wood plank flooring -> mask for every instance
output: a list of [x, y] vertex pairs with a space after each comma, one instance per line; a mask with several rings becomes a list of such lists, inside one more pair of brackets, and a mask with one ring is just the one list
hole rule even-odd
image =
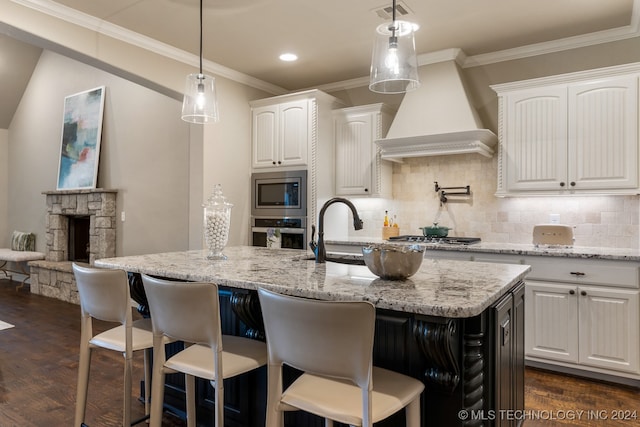
[[[28, 293], [28, 286], [16, 291], [16, 283], [0, 279], [0, 320], [14, 324], [14, 328], [0, 331], [0, 427], [46, 427], [71, 426], [73, 422], [78, 362], [79, 326], [80, 313], [79, 306]], [[589, 426], [627, 427], [640, 425], [640, 389], [594, 381], [528, 368], [525, 377], [526, 410], [524, 414], [504, 414], [503, 418], [524, 418], [524, 427]], [[98, 350], [93, 353], [86, 422], [91, 427], [116, 426], [120, 425], [122, 405], [122, 361], [120, 356], [112, 352]], [[162, 426], [174, 427], [185, 426], [185, 422], [165, 413]], [[134, 379], [142, 378], [142, 354], [134, 354]], [[142, 416], [144, 407], [137, 399], [133, 404], [134, 418]], [[626, 415], [624, 411], [631, 415], [635, 411], [636, 419], [613, 420], [615, 415]], [[96, 329], [105, 329], [107, 324], [97, 324]], [[133, 396], [140, 395], [136, 387]]]

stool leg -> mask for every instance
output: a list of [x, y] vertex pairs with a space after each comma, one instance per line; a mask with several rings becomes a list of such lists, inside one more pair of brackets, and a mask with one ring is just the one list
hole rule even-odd
[[191, 375], [185, 374], [186, 401], [187, 417], [187, 427], [196, 427], [196, 420], [195, 397], [195, 377]]
[[144, 375], [145, 387], [144, 391], [145, 395], [144, 401], [145, 411], [145, 416], [148, 416], [150, 413], [150, 400], [151, 396], [150, 392], [151, 388], [151, 370], [150, 357], [151, 349], [144, 349]]
[[80, 348], [78, 378], [76, 400], [75, 417], [74, 426], [77, 427], [84, 423], [86, 408], [89, 375], [91, 356], [91, 349], [89, 346], [88, 342], [83, 339]]
[[131, 406], [132, 392], [131, 388], [132, 384], [132, 362], [131, 357], [128, 357], [125, 353], [124, 358], [125, 358], [124, 369], [124, 389], [123, 422], [123, 426], [131, 426]]
[[411, 402], [406, 408], [406, 427], [420, 427], [420, 401], [419, 397]]
[[325, 419], [325, 427], [333, 427], [334, 425], [334, 424], [333, 420], [326, 418]]

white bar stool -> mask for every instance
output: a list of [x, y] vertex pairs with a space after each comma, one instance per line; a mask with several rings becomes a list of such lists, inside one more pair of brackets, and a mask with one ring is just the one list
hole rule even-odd
[[[370, 427], [375, 423], [405, 408], [407, 427], [420, 427], [420, 397], [424, 387], [422, 382], [402, 374], [373, 366], [372, 361], [375, 321], [375, 307], [369, 302], [328, 302], [282, 295], [260, 288], [258, 292], [264, 321], [268, 352], [268, 385], [266, 427], [282, 427], [284, 423], [283, 411], [302, 410], [323, 417], [327, 427], [333, 426], [334, 421], [354, 426]], [[285, 364], [304, 372], [287, 389], [283, 390], [282, 369]]]
[[[142, 279], [150, 310], [153, 328], [154, 344], [151, 415], [150, 427], [160, 427], [161, 424], [165, 377], [166, 373], [185, 373], [187, 420], [187, 427], [196, 426], [195, 395], [195, 377], [210, 380], [215, 392], [215, 427], [224, 427], [224, 379], [236, 376], [264, 366], [267, 360], [266, 343], [242, 337], [222, 335], [221, 331], [218, 290], [217, 285], [210, 283], [169, 281], [155, 278], [142, 274]], [[166, 359], [165, 344], [168, 339], [192, 344], [170, 358]]]
[[[123, 426], [127, 426], [137, 424], [149, 418], [150, 375], [149, 352], [153, 345], [153, 338], [150, 319], [143, 319], [133, 322], [131, 300], [127, 274], [124, 270], [103, 269], [81, 266], [73, 262], [72, 266], [79, 294], [81, 310], [81, 335], [76, 405], [74, 426], [84, 426], [91, 358], [93, 348], [102, 348], [123, 353], [124, 360]], [[131, 423], [132, 353], [144, 349], [145, 417]], [[93, 336], [93, 318], [109, 322], [116, 322], [121, 325]]]

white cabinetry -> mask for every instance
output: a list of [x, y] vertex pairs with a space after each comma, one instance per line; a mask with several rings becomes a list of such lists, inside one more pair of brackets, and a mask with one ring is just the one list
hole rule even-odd
[[426, 250], [425, 257], [471, 260], [478, 262], [494, 262], [528, 264], [532, 268], [525, 280], [525, 355], [527, 363], [571, 372], [588, 371], [595, 375], [637, 385], [640, 378], [640, 262], [627, 261], [487, 253], [466, 251]]
[[[252, 171], [257, 173], [278, 170], [282, 171], [303, 169], [307, 171], [307, 235], [311, 236], [311, 225], [316, 223], [319, 205], [333, 196], [335, 187], [333, 166], [334, 162], [333, 125], [332, 110], [344, 107], [344, 103], [324, 92], [316, 89], [252, 101], [250, 103], [252, 119]], [[327, 220], [327, 229], [332, 222]]]
[[499, 97], [499, 126], [498, 195], [549, 194], [637, 194], [639, 189], [638, 172], [638, 81], [640, 74], [640, 63], [493, 86]]
[[389, 162], [381, 159], [380, 150], [374, 141], [384, 137], [391, 123], [392, 117], [392, 111], [382, 103], [362, 106], [346, 108], [334, 111], [336, 195], [344, 195], [391, 196], [391, 183], [392, 167]]
[[252, 142], [252, 168], [276, 168], [290, 166], [306, 166], [308, 162], [307, 158], [309, 139], [309, 100], [303, 98], [302, 100], [290, 101], [252, 108], [252, 123], [253, 127]]

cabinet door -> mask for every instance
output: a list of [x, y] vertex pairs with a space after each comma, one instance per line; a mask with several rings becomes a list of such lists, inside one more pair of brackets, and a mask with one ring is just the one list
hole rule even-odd
[[308, 117], [309, 109], [307, 100], [302, 100], [285, 103], [280, 106], [279, 151], [278, 165], [286, 166], [303, 165], [307, 165], [307, 147], [309, 139], [308, 132], [309, 128], [308, 121]]
[[581, 189], [614, 189], [638, 187], [638, 85], [636, 76], [623, 76], [598, 80], [593, 82], [570, 85], [568, 98], [569, 120], [569, 154], [568, 163], [570, 188]]
[[538, 190], [561, 190], [567, 179], [567, 105], [566, 101], [567, 95], [566, 86], [558, 86], [518, 92], [508, 95], [506, 102], [506, 123], [504, 139], [506, 146], [506, 163], [502, 166], [506, 169], [508, 189], [517, 191]]
[[587, 365], [627, 372], [639, 373], [639, 360], [640, 354], [639, 339], [639, 291], [607, 288], [587, 287], [579, 287], [579, 293], [580, 363]]
[[525, 343], [526, 355], [574, 363], [578, 362], [578, 298], [576, 290], [577, 286], [551, 283], [527, 281], [525, 291]]
[[277, 165], [278, 147], [277, 149], [279, 128], [278, 123], [278, 106], [266, 106], [256, 108], [252, 110], [252, 164], [253, 168], [272, 167]]
[[335, 119], [335, 130], [336, 152], [335, 160], [336, 174], [336, 195], [365, 195], [370, 194], [372, 179], [372, 146], [374, 138], [373, 131], [373, 114], [357, 114], [359, 115], [340, 116]]

